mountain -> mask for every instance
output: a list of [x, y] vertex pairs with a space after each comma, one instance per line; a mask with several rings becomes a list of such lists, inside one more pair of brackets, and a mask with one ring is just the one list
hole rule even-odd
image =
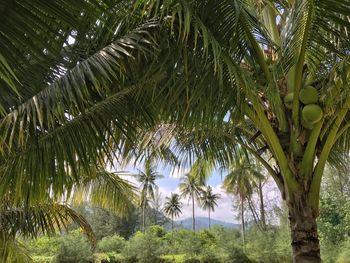
[[[192, 218], [186, 218], [186, 219], [174, 221], [174, 224], [175, 228], [182, 229], [180, 228], [188, 229], [192, 229]], [[237, 229], [241, 228], [240, 227], [240, 224], [237, 224], [223, 221], [214, 219], [211, 219], [211, 226], [220, 225], [226, 228]], [[196, 217], [196, 230], [198, 230], [208, 228], [208, 218], [206, 217]]]

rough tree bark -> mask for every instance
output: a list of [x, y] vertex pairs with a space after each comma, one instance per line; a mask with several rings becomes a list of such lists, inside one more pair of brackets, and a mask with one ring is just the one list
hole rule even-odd
[[308, 200], [306, 191], [304, 192], [300, 191], [292, 195], [287, 202], [289, 210], [289, 217], [291, 233], [293, 260], [294, 263], [321, 263], [319, 240], [317, 230], [316, 217], [314, 214], [310, 204]]

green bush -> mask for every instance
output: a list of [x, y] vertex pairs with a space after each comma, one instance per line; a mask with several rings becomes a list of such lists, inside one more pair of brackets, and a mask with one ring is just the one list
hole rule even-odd
[[338, 258], [336, 259], [336, 263], [350, 263], [350, 240], [348, 240], [344, 242], [340, 249], [340, 252]]
[[167, 261], [165, 262], [178, 263], [183, 263], [185, 255], [183, 254], [179, 255], [165, 255], [161, 257], [163, 259]]
[[28, 249], [33, 257], [38, 256], [35, 258], [46, 257], [51, 257], [55, 255], [59, 249], [61, 242], [61, 237], [59, 236], [47, 237], [49, 236], [43, 236], [36, 239], [31, 240], [28, 244]]
[[208, 254], [203, 256], [202, 257], [200, 261], [202, 263], [221, 263], [221, 261], [216, 255], [212, 254]]
[[33, 263], [49, 263], [53, 262], [54, 257], [52, 256], [34, 256], [32, 257]]
[[197, 258], [188, 258], [184, 260], [183, 263], [201, 263], [199, 259]]
[[57, 254], [55, 258], [55, 263], [90, 263], [94, 262], [94, 257], [90, 245], [87, 241], [84, 235], [78, 230], [74, 230], [68, 234], [63, 237], [60, 247]]
[[238, 247], [231, 247], [233, 248], [229, 251], [228, 258], [225, 262], [226, 263], [250, 263], [252, 262], [247, 256], [244, 252], [242, 248]]
[[150, 228], [145, 231], [145, 233], [137, 232], [132, 239], [130, 239], [128, 243], [123, 250], [122, 254], [126, 258], [137, 258], [137, 262], [142, 263], [157, 262], [161, 261], [160, 257], [161, 255], [162, 239], [165, 234], [165, 230], [160, 227], [156, 226]]
[[111, 252], [121, 253], [125, 245], [125, 239], [117, 235], [112, 235], [114, 236], [109, 236], [102, 238], [102, 240], [98, 242], [97, 251], [102, 253]]

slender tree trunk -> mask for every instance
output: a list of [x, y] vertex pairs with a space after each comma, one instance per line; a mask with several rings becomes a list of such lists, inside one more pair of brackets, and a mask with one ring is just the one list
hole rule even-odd
[[209, 222], [208, 221], [209, 225], [208, 223], [209, 229], [210, 231], [211, 227], [211, 222], [210, 211], [210, 207], [209, 209], [208, 212], [209, 210], [208, 214], [208, 218]]
[[142, 212], [142, 231], [145, 232], [145, 212], [146, 206], [144, 201]]
[[172, 223], [172, 233], [174, 229], [174, 224], [173, 215], [172, 213], [172, 219], [171, 217]]
[[245, 230], [244, 215], [244, 200], [245, 199], [241, 198], [241, 224], [242, 234], [242, 238], [243, 248], [245, 248]]
[[260, 231], [264, 231], [265, 229], [260, 218], [259, 217], [253, 204], [253, 203], [249, 197], [247, 199], [249, 207], [250, 210], [253, 216], [254, 221]]
[[293, 263], [321, 263], [320, 253], [320, 249], [318, 235], [317, 230], [316, 217], [314, 214], [308, 201], [306, 191], [293, 194], [289, 199], [287, 203], [289, 210], [289, 219], [290, 223], [293, 257]]
[[192, 192], [192, 230], [195, 231], [195, 217], [194, 202], [194, 196]]
[[261, 180], [259, 180], [258, 187], [260, 203], [260, 218], [264, 229], [266, 229], [266, 223], [265, 212], [265, 208], [262, 188], [262, 184]]

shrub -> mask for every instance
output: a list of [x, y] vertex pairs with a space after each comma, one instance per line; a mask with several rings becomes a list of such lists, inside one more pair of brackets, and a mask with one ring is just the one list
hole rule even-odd
[[202, 257], [200, 262], [203, 263], [221, 263], [221, 260], [213, 254], [209, 254], [202, 256]]
[[227, 263], [250, 263], [252, 262], [247, 256], [244, 252], [242, 248], [238, 247], [234, 247], [229, 251], [228, 259], [224, 262]]
[[182, 254], [180, 255], [165, 255], [161, 257], [165, 260], [167, 261], [165, 262], [178, 263], [183, 263], [184, 259], [184, 256], [186, 255]]
[[53, 256], [34, 256], [32, 257], [33, 263], [49, 263], [53, 262]]
[[164, 229], [158, 226], [147, 229], [145, 233], [137, 232], [134, 237], [130, 240], [123, 250], [122, 254], [127, 258], [132, 257], [137, 258], [137, 262], [141, 263], [158, 262], [160, 261], [161, 252], [162, 238], [164, 235]]
[[199, 259], [197, 258], [188, 258], [184, 260], [183, 263], [201, 263]]
[[84, 235], [78, 230], [75, 230], [70, 233], [64, 236], [57, 254], [55, 258], [55, 262], [60, 263], [87, 263], [94, 262], [93, 255], [90, 245], [87, 241]]
[[114, 236], [109, 236], [102, 238], [102, 240], [98, 242], [98, 245], [97, 250], [102, 253], [111, 252], [121, 253], [121, 252], [125, 245], [125, 239], [117, 235], [112, 235]]
[[340, 250], [339, 256], [338, 257], [336, 261], [336, 263], [350, 263], [350, 240], [347, 240], [342, 246]]
[[38, 257], [35, 258], [40, 258], [39, 256], [44, 256], [51, 257], [55, 255], [59, 249], [61, 242], [61, 237], [57, 236], [47, 237], [49, 236], [43, 236], [36, 239], [31, 240], [28, 244], [28, 249], [33, 256], [38, 256]]

